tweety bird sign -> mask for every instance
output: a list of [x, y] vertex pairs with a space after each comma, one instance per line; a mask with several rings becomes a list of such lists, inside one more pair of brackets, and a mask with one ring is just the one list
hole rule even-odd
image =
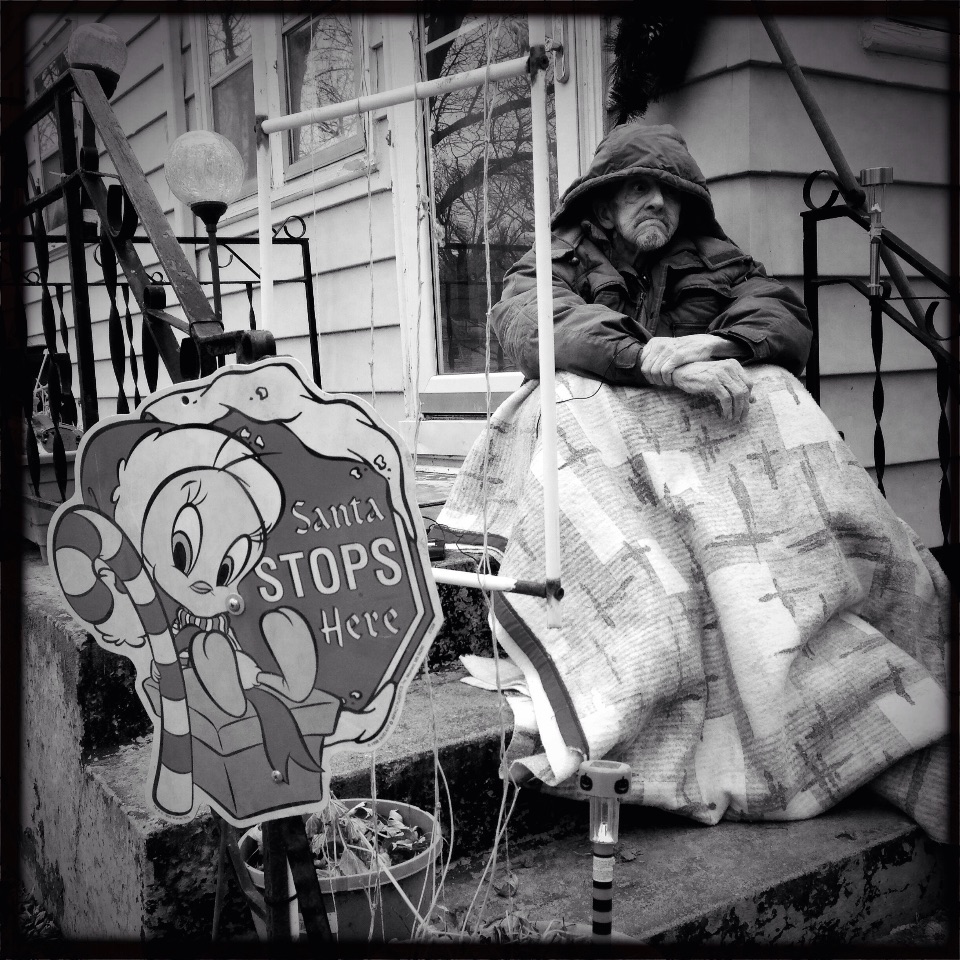
[[144, 401], [135, 414], [108, 418], [84, 435], [77, 457], [75, 496], [58, 510], [49, 529], [49, 554], [65, 600], [103, 646], [134, 661], [138, 695], [156, 725], [148, 795], [162, 816], [176, 820], [189, 819], [205, 801], [237, 827], [314, 808], [328, 800], [328, 757], [337, 749], [371, 749], [384, 740], [397, 721], [406, 688], [443, 620], [415, 496], [413, 469], [403, 444], [366, 403], [352, 396], [325, 394], [308, 382], [298, 362], [273, 357], [254, 365], [224, 368], [206, 379], [162, 390]]

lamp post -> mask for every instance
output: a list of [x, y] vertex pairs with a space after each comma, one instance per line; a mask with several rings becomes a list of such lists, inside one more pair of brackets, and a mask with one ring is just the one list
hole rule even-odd
[[222, 320], [219, 268], [216, 236], [217, 224], [228, 206], [239, 194], [244, 178], [245, 169], [243, 160], [237, 148], [225, 137], [210, 131], [198, 130], [188, 132], [178, 137], [171, 147], [165, 165], [166, 179], [174, 195], [188, 206], [205, 224], [209, 239], [209, 254], [215, 314]]

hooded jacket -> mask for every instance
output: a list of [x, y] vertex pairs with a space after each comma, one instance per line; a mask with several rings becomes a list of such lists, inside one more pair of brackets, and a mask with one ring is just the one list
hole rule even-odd
[[[587, 172], [567, 188], [552, 219], [552, 276], [556, 367], [616, 385], [647, 385], [640, 369], [643, 345], [652, 337], [709, 333], [738, 342], [747, 356], [742, 362], [776, 363], [799, 376], [807, 359], [812, 337], [810, 323], [802, 301], [732, 242], [717, 223], [706, 182], [680, 134], [671, 126], [627, 124], [616, 127], [601, 142]], [[651, 177], [677, 192], [682, 201], [678, 230], [659, 255], [639, 276], [628, 268], [619, 271], [609, 259], [607, 235], [590, 219], [597, 189], [640, 175]], [[502, 347], [528, 379], [539, 377], [535, 250], [530, 251], [506, 272], [502, 297], [491, 313], [491, 321]]]

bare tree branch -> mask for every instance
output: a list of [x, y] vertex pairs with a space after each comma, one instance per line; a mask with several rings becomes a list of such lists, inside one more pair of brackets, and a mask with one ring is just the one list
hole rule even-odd
[[[447, 213], [454, 202], [464, 194], [478, 186], [482, 182], [484, 174], [484, 166], [482, 157], [475, 161], [471, 168], [449, 186], [435, 203], [436, 218], [443, 223]], [[513, 166], [532, 162], [532, 153], [519, 151], [507, 157], [492, 158], [488, 164], [488, 176], [492, 177], [508, 170]]]
[[[483, 111], [467, 114], [452, 122], [435, 132], [432, 138], [432, 147], [436, 148], [443, 140], [464, 128], [483, 122]], [[490, 117], [491, 121], [513, 110], [529, 109], [529, 96], [527, 96], [493, 105], [490, 111]]]

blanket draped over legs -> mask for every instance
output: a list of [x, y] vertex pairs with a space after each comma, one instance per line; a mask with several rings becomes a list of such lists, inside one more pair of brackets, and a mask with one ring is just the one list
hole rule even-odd
[[[946, 840], [949, 586], [930, 554], [891, 509], [828, 420], [797, 380], [776, 366], [747, 367], [754, 397], [743, 425], [722, 420], [713, 401], [670, 390], [611, 387], [568, 373], [558, 373], [558, 447], [563, 572], [562, 629], [548, 628], [543, 600], [515, 594], [497, 596], [492, 611], [500, 644], [522, 669], [534, 701], [537, 737], [513, 737], [510, 775], [573, 795], [578, 764], [584, 756], [627, 761], [635, 771], [631, 800], [689, 816], [706, 824], [728, 819], [800, 819], [816, 815], [868, 782], [940, 840]], [[449, 541], [467, 552], [484, 538], [502, 555], [501, 574], [533, 581], [543, 577], [543, 503], [538, 384], [532, 381], [503, 403], [467, 458], [440, 519]]]

